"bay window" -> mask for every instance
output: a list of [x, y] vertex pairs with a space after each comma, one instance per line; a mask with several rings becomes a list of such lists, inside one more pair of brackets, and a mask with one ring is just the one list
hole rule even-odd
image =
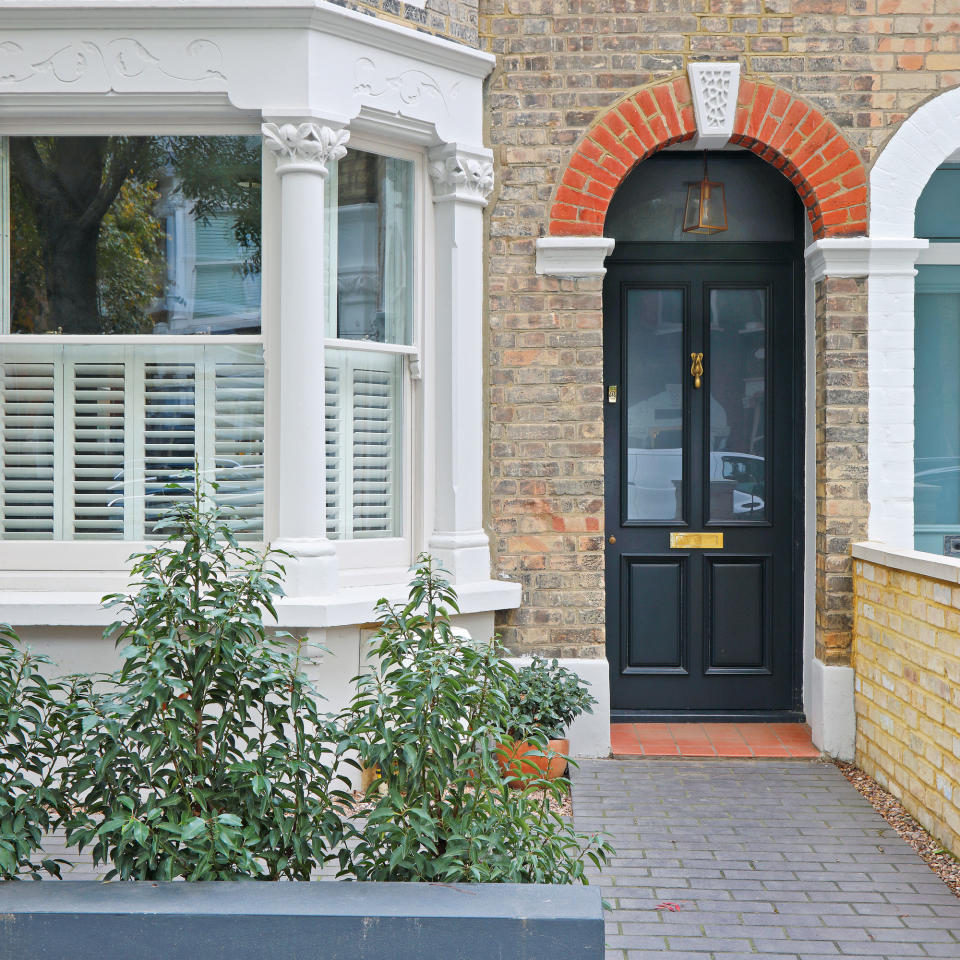
[[922, 253], [915, 283], [915, 425], [914, 548], [935, 554], [960, 553], [954, 543], [960, 536], [960, 387], [956, 375], [960, 358], [960, 164], [946, 163], [936, 170], [917, 202], [915, 236], [930, 239], [930, 248]]
[[[264, 433], [266, 400], [261, 313], [261, 137], [223, 135], [132, 137], [12, 137], [0, 141], [0, 267], [3, 277], [0, 317], [0, 540], [150, 540], [162, 511], [189, 492], [195, 462], [202, 480], [217, 483], [216, 498], [238, 538], [265, 540]], [[415, 161], [351, 148], [328, 168], [323, 264], [317, 264], [324, 300], [325, 494], [327, 535], [332, 541], [410, 537], [404, 509], [410, 438], [411, 375], [418, 372], [415, 273], [417, 173]]]

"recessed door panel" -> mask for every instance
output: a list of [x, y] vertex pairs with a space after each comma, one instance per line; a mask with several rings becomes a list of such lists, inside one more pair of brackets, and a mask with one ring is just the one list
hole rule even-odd
[[733, 558], [707, 557], [706, 561], [708, 582], [709, 610], [708, 631], [706, 637], [706, 671], [769, 672], [769, 628], [766, 604], [766, 558]]
[[639, 558], [624, 558], [630, 614], [627, 635], [627, 669], [631, 672], [683, 672], [684, 569], [682, 560]]

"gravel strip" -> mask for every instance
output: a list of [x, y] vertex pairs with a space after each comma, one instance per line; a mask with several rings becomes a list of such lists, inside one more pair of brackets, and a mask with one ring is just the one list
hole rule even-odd
[[944, 849], [943, 845], [926, 831], [905, 809], [901, 802], [885, 790], [874, 780], [854, 765], [839, 761], [833, 761], [846, 778], [905, 841], [909, 843], [930, 868], [951, 890], [956, 896], [960, 898], [960, 860]]

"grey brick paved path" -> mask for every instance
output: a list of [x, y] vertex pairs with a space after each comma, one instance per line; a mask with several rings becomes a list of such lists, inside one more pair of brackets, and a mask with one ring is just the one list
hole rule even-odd
[[[830, 764], [804, 761], [635, 759], [582, 762], [573, 777], [574, 818], [579, 829], [607, 829], [619, 853], [596, 882], [613, 908], [607, 922], [607, 960], [824, 960], [831, 957], [856, 957], [877, 960], [924, 957], [960, 959], [960, 902]], [[680, 906], [678, 912], [657, 907], [669, 901]]]

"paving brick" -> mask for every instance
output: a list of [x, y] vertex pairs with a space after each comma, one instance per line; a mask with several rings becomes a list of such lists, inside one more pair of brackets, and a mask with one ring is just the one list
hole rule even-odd
[[[609, 960], [674, 960], [685, 957], [700, 960], [819, 960], [830, 957], [864, 957], [873, 960], [904, 960], [916, 956], [960, 958], [960, 903], [830, 764], [804, 761], [675, 760], [664, 758], [585, 762], [574, 775], [574, 817], [580, 823], [581, 797], [592, 799], [586, 804], [590, 823], [604, 822], [621, 854], [597, 879], [605, 890], [617, 891], [608, 920]], [[637, 863], [656, 863], [649, 887], [640, 886], [630, 870]], [[629, 820], [602, 816], [629, 804], [643, 814]], [[657, 908], [665, 899], [679, 904], [677, 912]], [[595, 793], [599, 782], [608, 793]]]

